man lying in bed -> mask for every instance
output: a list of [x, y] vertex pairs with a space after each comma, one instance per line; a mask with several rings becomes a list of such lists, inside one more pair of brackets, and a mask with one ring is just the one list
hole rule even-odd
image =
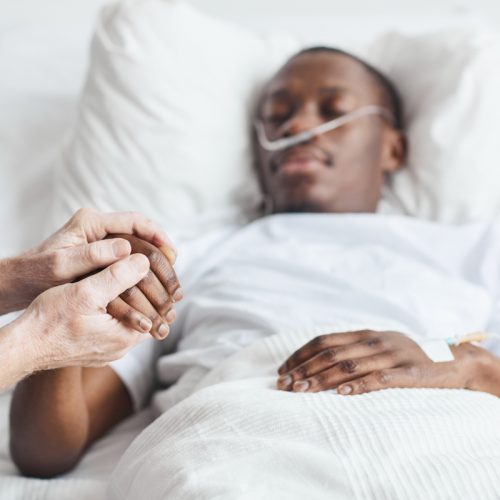
[[[362, 61], [338, 51], [320, 49], [301, 52], [290, 60], [266, 86], [257, 114], [262, 123], [258, 151], [258, 172], [268, 211], [274, 213], [243, 228], [228, 228], [188, 249], [179, 248], [180, 275], [185, 295], [173, 333], [182, 336], [176, 353], [161, 358], [157, 366], [161, 382], [171, 383], [193, 366], [209, 371], [222, 359], [265, 335], [313, 325], [332, 324], [336, 333], [318, 336], [290, 357], [279, 370], [278, 388], [285, 390], [316, 391], [337, 388], [341, 394], [355, 394], [388, 387], [434, 387], [465, 388], [500, 395], [500, 359], [481, 347], [467, 345], [452, 348], [455, 361], [434, 364], [415, 340], [461, 334], [488, 327], [497, 297], [500, 272], [500, 228], [493, 225], [450, 227], [399, 217], [375, 215], [385, 177], [400, 168], [405, 158], [405, 146], [399, 98], [389, 81]], [[93, 369], [64, 369], [38, 375], [20, 384], [13, 398], [11, 422], [11, 447], [14, 460], [25, 474], [47, 477], [65, 472], [75, 465], [88, 446], [145, 401], [152, 387], [155, 345], [142, 346], [112, 367]], [[275, 142], [361, 109], [370, 111], [343, 125], [281, 150]]]

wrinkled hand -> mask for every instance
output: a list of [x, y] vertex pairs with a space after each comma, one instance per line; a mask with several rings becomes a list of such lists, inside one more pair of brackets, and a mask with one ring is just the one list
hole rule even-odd
[[145, 255], [149, 259], [150, 268], [146, 276], [135, 286], [128, 289], [108, 305], [107, 310], [114, 317], [129, 327], [145, 332], [150, 332], [157, 339], [164, 339], [169, 334], [169, 325], [176, 319], [176, 313], [173, 304], [183, 298], [183, 293], [172, 264], [166, 257], [162, 251], [150, 243], [134, 236], [123, 234], [116, 234], [109, 237], [122, 239], [129, 242], [133, 254], [138, 253]]
[[2, 271], [3, 281], [0, 285], [0, 308], [1, 312], [25, 308], [38, 295], [51, 287], [70, 282], [78, 277], [103, 268], [130, 254], [131, 249], [129, 242], [119, 238], [104, 240], [108, 234], [124, 233], [137, 236], [157, 247], [161, 247], [172, 263], [175, 259], [175, 249], [165, 233], [154, 223], [140, 214], [131, 212], [113, 213], [101, 213], [93, 209], [85, 208], [79, 210], [61, 229], [40, 245], [18, 257], [4, 261]]
[[142, 255], [132, 255], [113, 264], [104, 270], [81, 281], [52, 288], [38, 296], [18, 320], [20, 324], [19, 330], [26, 338], [26, 350], [33, 351], [29, 357], [37, 361], [31, 370], [51, 369], [66, 366], [101, 366], [124, 355], [128, 350], [147, 337], [128, 327], [107, 313], [106, 308], [111, 301], [145, 277], [149, 269], [149, 260]]
[[282, 390], [298, 392], [316, 392], [336, 388], [340, 394], [356, 395], [386, 388], [403, 387], [450, 388], [464, 388], [494, 393], [500, 392], [500, 361], [485, 350], [473, 345], [464, 345], [452, 348], [455, 357], [455, 361], [434, 363], [414, 341], [401, 333], [364, 330], [352, 332], [329, 334], [317, 337], [295, 352], [278, 370], [279, 376], [277, 387]]

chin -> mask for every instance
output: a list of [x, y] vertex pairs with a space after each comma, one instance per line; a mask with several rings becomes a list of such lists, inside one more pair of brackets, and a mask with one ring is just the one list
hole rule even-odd
[[284, 206], [277, 211], [287, 213], [324, 213], [330, 211], [322, 204], [315, 200], [307, 199], [302, 199], [300, 200], [286, 200]]

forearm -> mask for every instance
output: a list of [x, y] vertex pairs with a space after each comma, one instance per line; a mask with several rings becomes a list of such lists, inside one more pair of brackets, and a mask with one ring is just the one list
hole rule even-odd
[[39, 275], [48, 270], [46, 269], [41, 269], [40, 263], [31, 257], [29, 253], [21, 255], [21, 256], [0, 260], [0, 315], [10, 312], [25, 309], [38, 294], [42, 292], [44, 288], [41, 284]]
[[36, 345], [28, 338], [31, 327], [31, 321], [25, 314], [11, 323], [0, 329], [0, 390], [4, 389], [14, 384], [39, 368], [37, 360]]
[[11, 405], [11, 453], [16, 464], [25, 475], [41, 477], [49, 477], [65, 473], [75, 466], [88, 446], [132, 412], [132, 405], [130, 397], [123, 383], [110, 367], [101, 368], [67, 368], [42, 372], [25, 380], [16, 388]]
[[89, 416], [82, 385], [82, 369], [73, 367], [37, 373], [17, 385], [12, 400], [10, 418], [10, 446], [13, 459], [24, 475], [43, 477], [58, 475], [71, 469], [78, 461], [87, 444], [89, 427]]

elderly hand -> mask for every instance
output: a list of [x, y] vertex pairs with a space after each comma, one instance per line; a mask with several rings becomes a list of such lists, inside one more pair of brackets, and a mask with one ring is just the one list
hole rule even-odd
[[64, 366], [101, 366], [124, 355], [128, 350], [147, 337], [128, 327], [107, 313], [106, 309], [109, 303], [146, 276], [149, 270], [149, 260], [142, 255], [132, 255], [113, 264], [104, 270], [81, 281], [52, 288], [37, 297], [19, 319], [12, 324], [24, 339], [24, 354], [36, 361], [27, 371], [58, 368]]
[[105, 267], [130, 254], [130, 244], [122, 238], [104, 239], [107, 235], [121, 233], [135, 235], [157, 247], [162, 249], [172, 264], [175, 259], [175, 251], [172, 244], [166, 235], [159, 227], [142, 215], [131, 212], [105, 214], [86, 208], [78, 211], [63, 228], [39, 246], [17, 257], [0, 262], [0, 313], [26, 308], [35, 297], [49, 288], [72, 281], [78, 277]]
[[352, 332], [329, 334], [317, 337], [295, 352], [278, 370], [279, 376], [277, 387], [282, 390], [298, 392], [316, 392], [335, 388], [341, 394], [356, 395], [386, 388], [405, 387], [448, 388], [463, 388], [488, 392], [496, 395], [500, 395], [500, 360], [484, 349], [473, 345], [463, 345], [452, 348], [455, 358], [452, 362], [434, 363], [414, 341], [401, 333], [365, 330]]

